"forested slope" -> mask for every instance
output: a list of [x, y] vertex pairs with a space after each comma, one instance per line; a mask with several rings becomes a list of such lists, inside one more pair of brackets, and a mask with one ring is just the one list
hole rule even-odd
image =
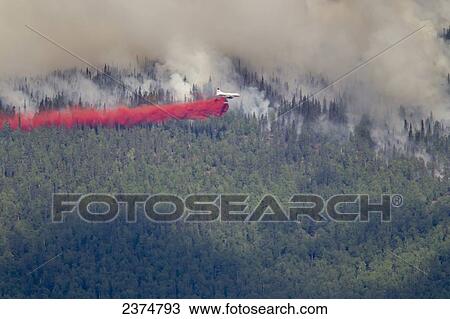
[[[450, 209], [448, 166], [443, 166], [443, 174], [439, 179], [424, 161], [404, 152], [394, 152], [388, 157], [377, 154], [363, 127], [344, 139], [312, 129], [314, 124], [305, 123], [301, 132], [289, 125], [274, 125], [267, 130], [267, 119], [245, 116], [239, 112], [230, 112], [225, 117], [197, 122], [174, 122], [130, 128], [86, 128], [70, 129], [44, 128], [29, 132], [12, 131], [7, 128], [0, 131], [0, 297], [119, 297], [123, 298], [182, 297], [294, 297], [298, 298], [321, 297], [450, 297], [450, 242], [448, 225]], [[120, 217], [109, 224], [89, 224], [72, 215], [62, 224], [50, 223], [51, 198], [53, 192], [170, 193], [184, 195], [194, 192], [242, 192], [251, 194], [252, 204], [270, 192], [286, 202], [294, 193], [317, 193], [325, 197], [338, 193], [367, 192], [376, 198], [383, 193], [398, 193], [404, 196], [404, 207], [394, 210], [391, 223], [382, 223], [375, 217], [368, 223], [313, 223], [305, 220], [301, 223], [196, 223], [154, 224], [140, 214], [136, 224], [127, 223]], [[439, 158], [450, 158], [448, 137], [440, 139]]]

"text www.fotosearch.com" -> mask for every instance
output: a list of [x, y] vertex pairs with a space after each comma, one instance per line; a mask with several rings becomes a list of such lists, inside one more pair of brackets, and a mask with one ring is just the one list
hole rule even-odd
[[201, 306], [189, 306], [189, 313], [193, 315], [199, 314], [197, 315], [323, 315], [328, 313], [327, 306], [315, 305], [307, 305], [295, 306], [290, 303], [283, 305], [248, 305], [227, 303], [225, 307], [221, 306]]

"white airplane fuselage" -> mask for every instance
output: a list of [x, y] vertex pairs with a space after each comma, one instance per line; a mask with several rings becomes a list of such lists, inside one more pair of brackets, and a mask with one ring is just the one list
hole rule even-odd
[[221, 97], [223, 97], [227, 99], [231, 99], [235, 98], [240, 97], [240, 94], [238, 93], [232, 93], [222, 92], [218, 87], [216, 91], [216, 96]]

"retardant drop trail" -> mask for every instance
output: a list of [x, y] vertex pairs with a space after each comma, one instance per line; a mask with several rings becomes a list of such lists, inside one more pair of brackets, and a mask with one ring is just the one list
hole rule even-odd
[[151, 105], [143, 105], [133, 108], [123, 106], [102, 110], [91, 108], [84, 108], [76, 107], [55, 111], [40, 112], [33, 115], [29, 114], [16, 115], [11, 117], [4, 117], [0, 118], [0, 128], [7, 124], [14, 130], [19, 129], [29, 131], [41, 127], [64, 127], [71, 128], [79, 126], [99, 126], [112, 127], [119, 125], [129, 127], [136, 125], [148, 123], [160, 123], [170, 119], [183, 120], [192, 120], [205, 119], [212, 116], [222, 116], [228, 109], [228, 104], [226, 98], [213, 98], [215, 99], [197, 101], [188, 103], [183, 103], [157, 106]]

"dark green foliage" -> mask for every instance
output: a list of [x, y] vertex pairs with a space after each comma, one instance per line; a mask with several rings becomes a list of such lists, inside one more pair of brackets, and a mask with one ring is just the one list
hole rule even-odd
[[[450, 297], [449, 263], [450, 258], [448, 177], [450, 172], [445, 167], [443, 178], [436, 178], [422, 160], [398, 153], [388, 160], [379, 156], [369, 145], [361, 147], [361, 141], [370, 142], [368, 123], [361, 122], [354, 135], [340, 142], [328, 135], [317, 133], [309, 128], [298, 133], [296, 127], [276, 125], [267, 131], [267, 118], [258, 119], [231, 112], [223, 118], [199, 122], [176, 122], [123, 129], [40, 129], [31, 133], [14, 132], [7, 128], [0, 132], [0, 297], [67, 297], [98, 298], [209, 297], [213, 298], [288, 297], [304, 298], [317, 297], [376, 297]], [[252, 205], [264, 194], [272, 193], [285, 202], [295, 193], [317, 193], [326, 197], [336, 193], [370, 193], [376, 200], [381, 193], [401, 193], [405, 200], [404, 206], [394, 211], [391, 223], [381, 223], [377, 216], [369, 223], [313, 223], [307, 220], [299, 224], [224, 223], [196, 224], [179, 223], [162, 225], [149, 222], [141, 213], [136, 224], [126, 224], [122, 215], [110, 224], [87, 224], [74, 215], [61, 224], [51, 224], [50, 215], [52, 192], [173, 193], [184, 195], [194, 192], [243, 192], [252, 194]], [[439, 150], [441, 158], [450, 158], [448, 149]]]

